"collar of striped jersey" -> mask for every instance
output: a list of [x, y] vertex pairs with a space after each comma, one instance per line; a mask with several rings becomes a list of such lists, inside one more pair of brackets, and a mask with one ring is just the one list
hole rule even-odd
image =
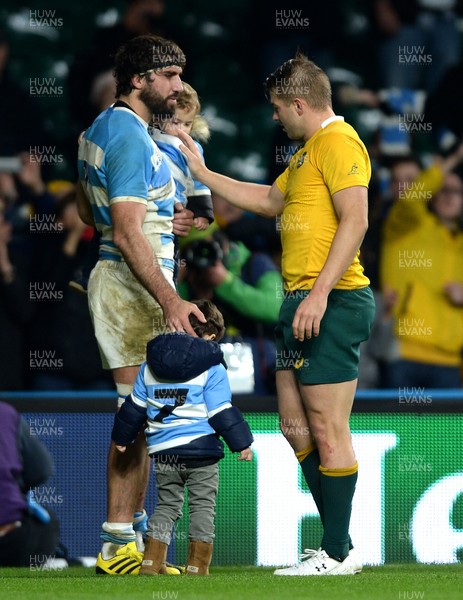
[[136, 114], [137, 114], [131, 106], [127, 103], [120, 100], [118, 100], [113, 104], [114, 108], [125, 108], [129, 109]]

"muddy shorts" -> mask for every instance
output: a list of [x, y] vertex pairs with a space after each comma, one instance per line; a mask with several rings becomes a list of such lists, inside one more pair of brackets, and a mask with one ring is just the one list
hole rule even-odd
[[[166, 332], [162, 308], [132, 274], [126, 263], [100, 259], [92, 271], [89, 279], [88, 290], [89, 308], [104, 370], [122, 367], [141, 365], [146, 359], [146, 343], [158, 334]], [[173, 288], [173, 272], [166, 268], [160, 268], [166, 278]]]

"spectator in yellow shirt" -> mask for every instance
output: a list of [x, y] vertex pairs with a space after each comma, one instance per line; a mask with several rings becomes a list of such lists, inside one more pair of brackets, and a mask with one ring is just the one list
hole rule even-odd
[[407, 174], [408, 181], [399, 181], [395, 201], [384, 224], [381, 266], [381, 281], [387, 307], [393, 316], [396, 345], [395, 358], [389, 365], [388, 387], [413, 387], [447, 388], [461, 386], [460, 369], [463, 346], [463, 232], [461, 226], [463, 211], [463, 181], [452, 169], [463, 157], [463, 145], [455, 154], [421, 172], [416, 164], [405, 159], [393, 167], [391, 175], [393, 181]]

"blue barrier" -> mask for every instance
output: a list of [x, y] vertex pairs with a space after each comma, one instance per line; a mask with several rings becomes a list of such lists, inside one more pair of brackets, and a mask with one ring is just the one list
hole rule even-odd
[[[115, 394], [108, 392], [0, 392], [0, 399], [9, 402], [18, 409], [29, 424], [31, 435], [36, 435], [46, 445], [54, 459], [55, 469], [54, 474], [46, 484], [35, 489], [35, 496], [38, 502], [55, 511], [61, 524], [62, 540], [72, 556], [96, 556], [100, 546], [99, 535], [101, 524], [106, 519], [106, 463], [115, 406]], [[463, 389], [441, 390], [425, 390], [437, 402], [419, 407], [399, 405], [397, 390], [359, 390], [355, 395], [362, 412], [399, 412], [403, 414], [414, 411], [463, 413]], [[245, 412], [276, 412], [276, 398], [263, 398], [236, 395], [233, 401]], [[148, 514], [152, 511], [156, 501], [155, 478], [151, 477], [146, 503]], [[170, 547], [169, 560], [174, 561], [174, 548]]]
[[[0, 400], [19, 399], [79, 399], [114, 399], [117, 392], [105, 391], [6, 391], [0, 392]], [[417, 388], [405, 388], [401, 392], [396, 389], [367, 389], [357, 390], [356, 395], [356, 399], [363, 400], [370, 400], [395, 399], [400, 393], [412, 395], [417, 393]], [[448, 389], [430, 388], [426, 388], [426, 393], [430, 395], [435, 399], [439, 399], [458, 400], [463, 399], [463, 389], [457, 388]], [[247, 400], [254, 397], [246, 395]], [[240, 398], [240, 395], [236, 395], [235, 398]]]

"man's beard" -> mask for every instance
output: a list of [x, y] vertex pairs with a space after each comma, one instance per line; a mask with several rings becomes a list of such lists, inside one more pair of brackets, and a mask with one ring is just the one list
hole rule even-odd
[[164, 98], [155, 90], [151, 88], [146, 88], [141, 91], [139, 97], [140, 99], [145, 105], [152, 114], [155, 115], [171, 117], [175, 111], [175, 107], [169, 107], [167, 103], [171, 98]]

